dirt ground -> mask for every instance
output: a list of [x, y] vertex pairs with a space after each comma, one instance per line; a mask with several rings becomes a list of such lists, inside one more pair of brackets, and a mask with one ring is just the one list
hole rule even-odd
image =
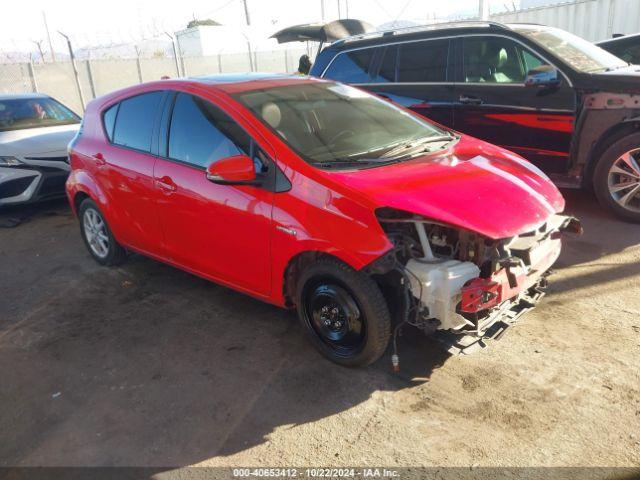
[[323, 359], [307, 343], [293, 314], [137, 255], [119, 268], [103, 268], [94, 263], [81, 242], [78, 226], [64, 202], [3, 212], [0, 221], [6, 227], [10, 217], [24, 217], [25, 222], [15, 228], [0, 228], [0, 466], [185, 466], [194, 464], [216, 466], [369, 466], [640, 466], [640, 226], [614, 220], [586, 193], [566, 191], [568, 210], [583, 219], [586, 235], [566, 243], [546, 298], [499, 341], [474, 356], [453, 357], [418, 332], [407, 330], [400, 343], [401, 374], [390, 372], [389, 354], [371, 367], [359, 370], [343, 369]]

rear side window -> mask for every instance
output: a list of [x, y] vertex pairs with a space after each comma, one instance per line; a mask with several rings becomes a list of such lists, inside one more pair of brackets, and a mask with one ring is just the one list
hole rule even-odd
[[[164, 93], [159, 91], [139, 95], [127, 99], [120, 102], [117, 114], [117, 119], [113, 133], [113, 143], [146, 152], [150, 152], [153, 128], [156, 114]], [[107, 126], [105, 117], [105, 128]]]
[[402, 44], [399, 47], [398, 82], [445, 82], [447, 79], [447, 62], [449, 46], [449, 40], [445, 39], [443, 40], [436, 40], [415, 42]]
[[214, 105], [198, 97], [182, 93], [178, 93], [173, 110], [169, 133], [168, 152], [169, 157], [192, 165], [205, 168], [219, 159], [242, 154], [250, 155], [251, 138], [236, 122]]
[[349, 83], [366, 83], [370, 82], [370, 68], [371, 62], [375, 49], [371, 48], [358, 50], [341, 53], [336, 56], [323, 76], [334, 80]]
[[381, 47], [381, 60], [377, 75], [372, 80], [373, 83], [384, 83], [395, 82], [396, 78], [397, 56], [398, 47], [394, 45], [386, 47]]
[[109, 140], [109, 141], [113, 141], [113, 129], [114, 131], [116, 117], [119, 104], [111, 106], [108, 110], [106, 110], [103, 116], [103, 120], [105, 131]]

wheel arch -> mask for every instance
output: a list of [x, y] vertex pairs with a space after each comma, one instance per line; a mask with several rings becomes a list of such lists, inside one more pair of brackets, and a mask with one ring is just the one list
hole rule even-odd
[[640, 131], [640, 117], [637, 117], [615, 124], [601, 134], [596, 141], [590, 151], [585, 165], [582, 183], [583, 187], [593, 191], [594, 173], [599, 160], [606, 150], [610, 146], [617, 141], [627, 136]]

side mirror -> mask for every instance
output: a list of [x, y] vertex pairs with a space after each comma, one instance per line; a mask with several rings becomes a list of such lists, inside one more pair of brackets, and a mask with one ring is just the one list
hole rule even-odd
[[216, 184], [237, 185], [259, 185], [261, 182], [256, 176], [254, 163], [247, 155], [238, 155], [221, 159], [209, 165], [206, 171], [206, 178]]
[[527, 86], [544, 86], [551, 87], [559, 85], [560, 81], [558, 70], [549, 65], [541, 65], [531, 70], [526, 74], [524, 85]]

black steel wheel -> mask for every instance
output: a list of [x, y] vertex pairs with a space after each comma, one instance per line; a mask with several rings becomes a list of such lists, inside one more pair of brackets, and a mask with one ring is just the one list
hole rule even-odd
[[356, 271], [334, 259], [323, 259], [306, 268], [299, 279], [297, 301], [299, 319], [314, 345], [321, 353], [334, 362], [348, 366], [365, 366], [377, 360], [384, 352], [388, 343], [390, 328], [390, 316], [386, 302], [378, 286], [367, 274]]

